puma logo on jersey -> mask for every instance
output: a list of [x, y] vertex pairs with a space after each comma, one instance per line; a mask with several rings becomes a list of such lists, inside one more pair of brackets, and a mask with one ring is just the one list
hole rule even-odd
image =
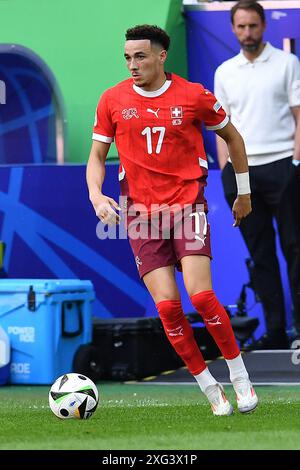
[[147, 112], [155, 114], [155, 115], [158, 119], [158, 113], [160, 109], [159, 107], [156, 111], [155, 111], [149, 108], [147, 108]]

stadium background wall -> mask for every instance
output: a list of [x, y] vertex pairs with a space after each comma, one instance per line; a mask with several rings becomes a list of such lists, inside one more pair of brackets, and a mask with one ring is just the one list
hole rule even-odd
[[[97, 225], [98, 220], [88, 199], [87, 189], [84, 183], [85, 175], [85, 165], [40, 165], [0, 166], [0, 238], [6, 244], [3, 265], [4, 271], [11, 279], [90, 279], [95, 287], [96, 299], [93, 305], [93, 314], [102, 318], [123, 317], [144, 317], [157, 315], [154, 303], [139, 278], [133, 256], [127, 239], [123, 237], [125, 230], [116, 230], [122, 237], [114, 240], [114, 228], [106, 237], [102, 224]], [[223, 195], [219, 170], [212, 170], [209, 174], [209, 183], [206, 189], [206, 196], [210, 203], [209, 221], [211, 225], [213, 254], [212, 271], [215, 291], [222, 302], [227, 305], [235, 303], [240, 293], [243, 284], [250, 280], [244, 261], [247, 256], [247, 251], [239, 232], [232, 228], [232, 220]], [[119, 191], [117, 182], [118, 164], [112, 164], [107, 167], [104, 191], [117, 200]], [[261, 323], [255, 334], [261, 335], [265, 329], [261, 306], [254, 301], [251, 289], [248, 293], [247, 310], [251, 316], [259, 316]], [[194, 311], [183, 285], [182, 274], [177, 275], [184, 311], [188, 313]], [[283, 269], [284, 286], [287, 287], [287, 275]], [[290, 312], [290, 298], [288, 298], [287, 311]]]
[[[140, 23], [157, 24], [167, 30], [172, 40], [172, 48], [169, 55], [168, 68], [174, 72], [187, 76], [185, 32], [184, 20], [181, 14], [181, 0], [131, 0], [127, 1], [116, 0], [112, 2], [101, 0], [91, 0], [76, 2], [69, 0], [26, 0], [0, 1], [0, 44], [17, 44], [27, 48], [35, 53], [47, 64], [55, 78], [64, 102], [67, 132], [67, 141], [65, 162], [79, 162], [86, 161], [90, 146], [90, 138], [96, 105], [101, 93], [107, 88], [128, 77], [123, 57], [124, 35], [126, 29]], [[116, 158], [116, 150], [113, 145], [108, 158]]]

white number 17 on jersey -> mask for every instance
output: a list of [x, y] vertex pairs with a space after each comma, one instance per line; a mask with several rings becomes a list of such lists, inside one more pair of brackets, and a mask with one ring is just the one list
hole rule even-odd
[[152, 133], [155, 134], [155, 133], [160, 132], [156, 148], [155, 153], [158, 154], [160, 153], [166, 128], [164, 127], [157, 127], [149, 128], [151, 127], [146, 127], [141, 133], [142, 135], [146, 135], [147, 143], [147, 148], [148, 154], [152, 154], [153, 153], [152, 140]]

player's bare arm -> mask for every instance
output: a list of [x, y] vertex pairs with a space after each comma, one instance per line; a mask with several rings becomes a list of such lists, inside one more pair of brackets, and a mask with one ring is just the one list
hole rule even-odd
[[218, 161], [220, 169], [223, 170], [228, 160], [229, 155], [228, 154], [228, 148], [225, 141], [220, 137], [217, 135], [216, 134], [216, 139], [217, 153]]
[[[225, 141], [227, 145], [234, 170], [237, 176], [237, 183], [241, 178], [243, 186], [243, 181], [248, 173], [248, 167], [247, 158], [245, 150], [244, 142], [241, 136], [234, 126], [229, 122], [225, 127], [216, 131], [217, 135]], [[251, 197], [250, 190], [244, 187], [240, 190], [238, 187], [238, 194], [232, 208], [232, 212], [234, 217], [234, 222], [233, 226], [236, 227], [240, 225], [241, 220], [251, 212]]]
[[115, 209], [120, 210], [118, 203], [114, 199], [107, 196], [102, 193], [102, 187], [105, 176], [105, 163], [110, 144], [97, 141], [93, 141], [87, 165], [86, 178], [89, 191], [89, 197], [98, 218], [105, 224], [112, 225], [119, 224], [120, 218], [119, 214], [116, 213]]

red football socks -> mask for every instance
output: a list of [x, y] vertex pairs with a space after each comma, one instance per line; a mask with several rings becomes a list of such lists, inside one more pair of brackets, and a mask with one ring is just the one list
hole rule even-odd
[[199, 292], [191, 297], [191, 301], [196, 310], [200, 313], [209, 332], [211, 334], [225, 359], [232, 359], [236, 357], [241, 353], [237, 344], [229, 318], [224, 308], [218, 300], [213, 290], [209, 290], [207, 291]]
[[178, 354], [182, 359], [188, 368], [192, 375], [200, 374], [206, 367], [204, 359], [194, 337], [192, 328], [185, 316], [183, 312], [180, 300], [165, 300], [158, 303], [156, 306], [166, 334], [168, 339]]

